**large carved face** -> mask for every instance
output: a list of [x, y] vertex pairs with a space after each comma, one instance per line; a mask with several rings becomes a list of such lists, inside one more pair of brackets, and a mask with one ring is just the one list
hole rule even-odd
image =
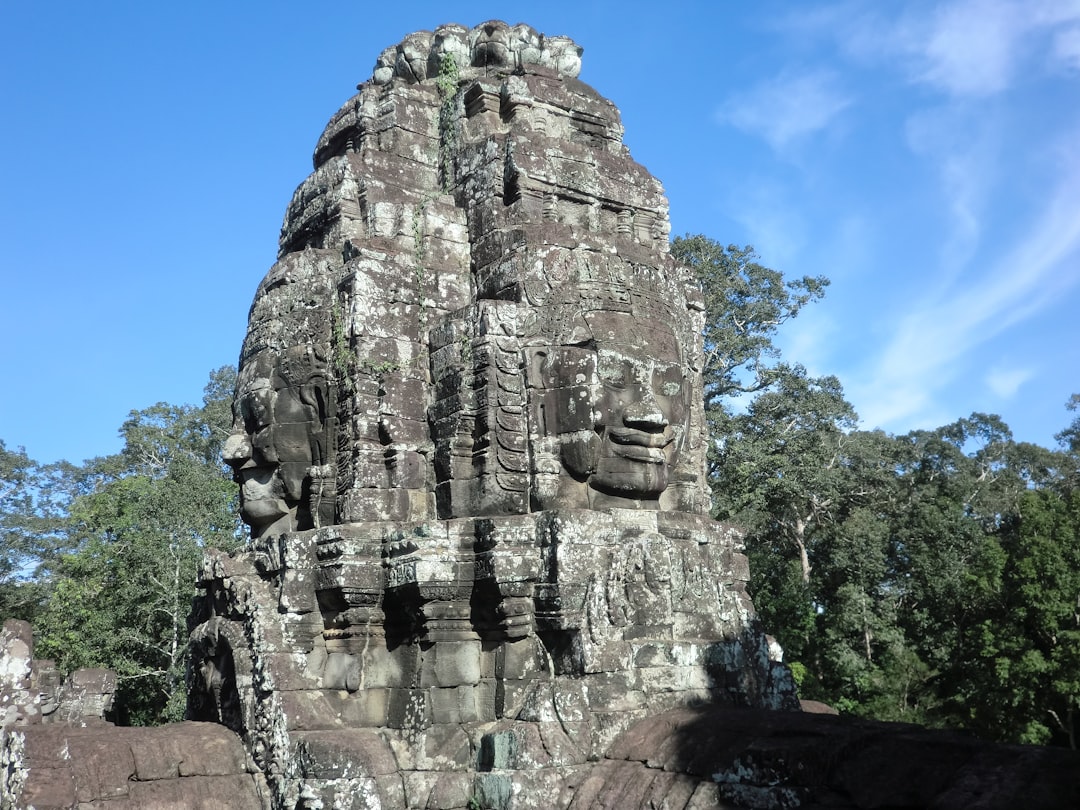
[[653, 502], [666, 489], [686, 435], [691, 393], [684, 359], [672, 326], [656, 318], [645, 318], [617, 312], [597, 312], [586, 315], [595, 347], [564, 346], [553, 349], [544, 357], [544, 418], [547, 434], [558, 434], [558, 447], [563, 469], [574, 479], [585, 482], [592, 491], [611, 498]]
[[316, 354], [312, 346], [295, 346], [278, 358], [266, 350], [248, 360], [241, 369], [234, 401], [234, 430], [225, 443], [223, 455], [232, 468], [240, 488], [242, 517], [251, 527], [253, 537], [311, 526], [308, 502], [311, 468], [328, 463], [326, 424], [328, 417], [325, 364]]

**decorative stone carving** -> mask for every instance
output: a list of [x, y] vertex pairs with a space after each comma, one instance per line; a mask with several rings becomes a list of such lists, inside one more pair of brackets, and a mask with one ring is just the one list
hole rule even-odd
[[[285, 215], [278, 260], [256, 293], [241, 355], [233, 434], [226, 445], [254, 540], [242, 555], [208, 557], [200, 580], [206, 594], [193, 613], [192, 718], [221, 722], [239, 731], [282, 807], [335, 805], [362, 788], [385, 806], [463, 807], [481, 788], [507, 805], [526, 788], [549, 806], [567, 806], [575, 778], [629, 725], [660, 711], [702, 702], [797, 709], [789, 673], [770, 654], [746, 591], [747, 570], [736, 530], [709, 520], [701, 373], [703, 310], [696, 280], [668, 254], [668, 208], [660, 183], [629, 157], [616, 107], [577, 79], [581, 50], [569, 40], [498, 22], [415, 33], [379, 56], [372, 79], [331, 120], [316, 147], [314, 172], [296, 191]], [[341, 751], [365, 763], [345, 768]]]

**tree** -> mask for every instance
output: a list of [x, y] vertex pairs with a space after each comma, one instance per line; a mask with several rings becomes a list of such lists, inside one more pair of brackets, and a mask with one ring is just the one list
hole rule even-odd
[[724, 399], [738, 394], [755, 393], [768, 387], [782, 371], [774, 364], [780, 353], [772, 341], [779, 327], [796, 316], [805, 305], [821, 298], [829, 282], [823, 275], [787, 281], [780, 272], [761, 265], [752, 247], [725, 246], [702, 235], [688, 235], [672, 240], [671, 251], [675, 260], [694, 270], [701, 281], [707, 318], [704, 332], [705, 356], [704, 371], [707, 409], [723, 405]]
[[856, 416], [834, 377], [812, 378], [800, 367], [779, 366], [772, 387], [758, 394], [744, 412], [730, 416], [730, 432], [717, 442], [713, 484], [716, 516], [742, 524], [751, 568], [751, 590], [763, 621], [778, 637], [789, 659], [804, 676], [801, 691], [805, 698], [833, 699], [844, 689], [863, 690], [877, 667], [874, 650], [889, 637], [895, 609], [878, 588], [884, 573], [887, 539], [872, 507], [875, 500], [870, 488], [888, 479], [883, 436], [854, 432]]
[[50, 568], [68, 545], [64, 525], [67, 507], [84, 482], [76, 467], [65, 462], [41, 465], [29, 458], [21, 447], [11, 452], [0, 439], [0, 617], [32, 621], [47, 597]]
[[[674, 257], [699, 272], [706, 306], [704, 377], [715, 515], [742, 525], [751, 566], [751, 590], [764, 623], [775, 632], [800, 678], [800, 693], [866, 716], [971, 728], [994, 739], [1075, 744], [1080, 684], [1080, 508], [1080, 416], [1058, 435], [1063, 452], [1015, 441], [1007, 425], [996, 415], [976, 413], [942, 427], [898, 436], [856, 430], [856, 416], [835, 377], [812, 378], [802, 367], [781, 362], [774, 341], [778, 329], [824, 293], [825, 278], [785, 280], [779, 272], [761, 266], [751, 248], [724, 247], [703, 236], [687, 236], [672, 242]], [[1074, 395], [1066, 407], [1080, 411], [1080, 395]]]
[[[1071, 422], [1070, 425], [1054, 436], [1068, 453], [1080, 453], [1080, 412]], [[1071, 412], [1076, 413], [1080, 410], [1080, 394], [1073, 394], [1066, 404], [1066, 409]]]
[[[779, 363], [779, 351], [773, 341], [778, 329], [798, 314], [805, 305], [822, 297], [829, 281], [822, 276], [785, 280], [780, 272], [763, 266], [752, 247], [725, 246], [703, 235], [689, 235], [672, 240], [671, 251], [675, 259], [695, 271], [702, 287], [706, 316], [703, 338], [705, 353], [703, 369], [706, 420], [713, 447], [733, 430], [730, 424], [739, 397], [767, 390], [787, 371]], [[714, 453], [709, 453], [709, 475], [714, 474], [720, 462]]]
[[99, 665], [115, 669], [119, 677], [117, 704], [122, 721], [142, 724], [178, 719], [182, 716], [186, 624], [198, 561], [206, 547], [230, 548], [241, 538], [232, 479], [220, 459], [220, 447], [228, 428], [229, 369], [213, 374], [201, 408], [160, 404], [132, 413], [120, 430], [125, 442], [120, 454], [88, 462], [86, 476], [93, 485], [71, 502], [66, 529], [73, 549], [57, 559], [50, 600], [38, 622], [40, 653], [55, 658], [64, 670]]
[[742, 414], [734, 415], [728, 420], [729, 433], [714, 438], [716, 461], [713, 483], [716, 494], [715, 513], [718, 518], [741, 521], [756, 534], [771, 534], [797, 551], [802, 582], [808, 585], [811, 571], [809, 536], [816, 526], [831, 519], [845, 495], [843, 461], [847, 432], [854, 428], [857, 418], [836, 377], [810, 378], [801, 367], [780, 366], [772, 372], [774, 388], [759, 394]]
[[983, 562], [983, 575], [973, 581], [988, 605], [982, 620], [968, 630], [968, 652], [960, 664], [954, 699], [966, 709], [968, 724], [983, 735], [1007, 741], [1033, 743], [1059, 742], [1077, 748], [1080, 716], [1080, 542], [1080, 493], [1039, 489], [1023, 494], [1016, 512], [1008, 516]]
[[1080, 486], [1080, 394], [1073, 394], [1066, 404], [1067, 410], [1077, 414], [1068, 426], [1055, 436], [1067, 458], [1066, 467], [1064, 474], [1069, 486], [1074, 488]]
[[31, 546], [32, 531], [27, 522], [33, 515], [32, 493], [33, 481], [37, 466], [21, 448], [10, 452], [0, 440], [0, 614], [4, 617], [30, 618], [40, 597], [32, 578], [36, 564]]
[[821, 667], [804, 666], [813, 653], [820, 602], [811, 583], [813, 545], [824, 525], [837, 518], [841, 510], [845, 435], [855, 426], [855, 415], [835, 377], [811, 378], [801, 366], [782, 364], [774, 339], [779, 328], [796, 316], [805, 305], [821, 298], [829, 281], [822, 276], [788, 280], [779, 272], [763, 266], [751, 247], [723, 246], [705, 236], [688, 236], [672, 241], [673, 257], [695, 270], [702, 285], [707, 320], [703, 332], [705, 407], [710, 437], [709, 474], [714, 494], [714, 516], [740, 523], [746, 530], [755, 599], [765, 624], [777, 632], [790, 657], [816, 679]]

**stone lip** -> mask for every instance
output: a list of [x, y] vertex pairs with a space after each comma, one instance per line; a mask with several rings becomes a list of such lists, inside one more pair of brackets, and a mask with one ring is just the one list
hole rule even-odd
[[512, 25], [496, 19], [470, 28], [457, 24], [440, 25], [434, 32], [421, 31], [409, 35], [397, 45], [383, 51], [377, 61], [370, 81], [376, 84], [386, 84], [397, 78], [412, 83], [438, 77], [447, 57], [453, 57], [455, 67], [462, 76], [474, 71], [479, 75], [492, 70], [522, 70], [537, 67], [553, 70], [561, 77], [576, 78], [580, 72], [582, 48], [566, 36], [547, 36], [522, 23]]

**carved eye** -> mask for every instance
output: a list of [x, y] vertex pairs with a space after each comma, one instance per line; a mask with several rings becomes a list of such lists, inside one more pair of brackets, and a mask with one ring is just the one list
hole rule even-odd
[[666, 367], [656, 367], [653, 378], [653, 389], [656, 393], [668, 397], [672, 397], [678, 395], [683, 387], [684, 376], [681, 368], [675, 365]]
[[245, 393], [239, 403], [239, 407], [245, 428], [245, 432], [253, 436], [272, 423], [272, 392], [264, 387]]
[[239, 403], [240, 414], [244, 424], [244, 430], [249, 435], [254, 435], [262, 427], [256, 414], [250, 397], [245, 396]]
[[598, 369], [598, 373], [600, 380], [606, 387], [619, 389], [625, 388], [628, 383], [625, 364], [615, 359], [601, 358]]

